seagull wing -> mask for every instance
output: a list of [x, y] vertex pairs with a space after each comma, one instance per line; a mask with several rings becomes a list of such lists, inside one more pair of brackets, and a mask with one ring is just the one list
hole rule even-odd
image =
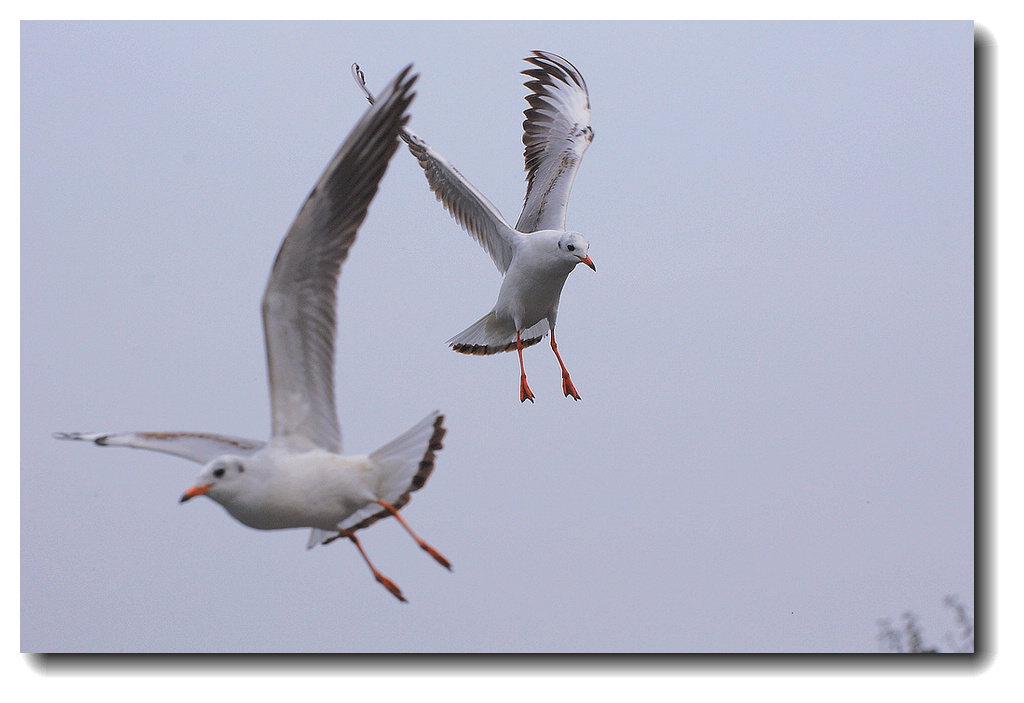
[[515, 240], [520, 236], [507, 222], [495, 206], [489, 201], [442, 156], [414, 133], [406, 129], [402, 136], [424, 171], [430, 187], [445, 208], [459, 223], [488, 253], [501, 273], [505, 274], [511, 263], [516, 245]]
[[100, 446], [121, 446], [156, 451], [181, 457], [204, 465], [216, 457], [228, 454], [243, 456], [250, 456], [264, 447], [265, 443], [261, 441], [209, 433], [173, 432], [73, 433], [54, 433], [54, 439], [90, 441]]
[[584, 79], [570, 62], [551, 52], [533, 51], [533, 56], [524, 59], [536, 67], [521, 72], [533, 79], [523, 84], [533, 92], [526, 97], [530, 106], [525, 112], [524, 131], [525, 159], [528, 187], [523, 210], [515, 229], [525, 233], [548, 229], [564, 230], [568, 200], [574, 179], [583, 155], [593, 139], [594, 133], [590, 123], [590, 102]]
[[341, 437], [335, 406], [333, 368], [336, 327], [336, 291], [338, 275], [397, 144], [398, 132], [408, 118], [405, 112], [414, 95], [410, 90], [417, 76], [408, 76], [412, 66], [406, 67], [390, 84], [379, 101], [370, 108], [342, 145], [299, 212], [277, 255], [262, 303], [272, 412], [272, 436], [300, 451], [317, 447], [340, 453]]
[[[442, 156], [408, 128], [402, 128], [401, 136], [423, 169], [432, 192], [454, 218], [488, 253], [501, 273], [505, 273], [510, 265], [517, 245], [516, 241], [521, 235], [510, 226], [495, 206], [484, 196]], [[357, 64], [352, 64], [352, 73], [354, 79], [368, 101], [373, 105], [376, 100], [366, 87], [364, 74]]]

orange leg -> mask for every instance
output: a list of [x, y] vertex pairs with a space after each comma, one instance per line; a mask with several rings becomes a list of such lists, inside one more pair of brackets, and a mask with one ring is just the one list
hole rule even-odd
[[534, 403], [534, 395], [528, 385], [523, 362], [522, 351], [522, 344], [519, 331], [517, 329], [517, 349], [521, 371], [521, 389], [520, 387], [521, 402], [525, 402], [527, 399]]
[[562, 373], [562, 377], [563, 391], [566, 397], [573, 397], [576, 401], [580, 400], [580, 396], [575, 389], [568, 372], [558, 352], [556, 341], [555, 340], [554, 329], [552, 326], [551, 331], [551, 347], [560, 365]]
[[417, 536], [399, 514], [395, 508], [389, 504], [379, 500], [375, 501], [387, 510], [396, 518], [422, 549], [432, 556], [440, 564], [450, 571], [452, 566], [449, 561], [443, 556]]
[[347, 537], [353, 542], [368, 565], [374, 575], [375, 579], [397, 598], [403, 602], [407, 602], [397, 585], [378, 571], [369, 560], [359, 541], [353, 533], [346, 530], [341, 530], [338, 535], [323, 541], [322, 545], [326, 545], [333, 541], [342, 537]]

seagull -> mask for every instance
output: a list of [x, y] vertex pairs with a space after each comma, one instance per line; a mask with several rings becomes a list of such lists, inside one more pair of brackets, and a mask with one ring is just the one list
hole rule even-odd
[[[495, 206], [453, 167], [448, 161], [408, 128], [403, 128], [401, 135], [425, 172], [430, 188], [448, 211], [488, 253], [504, 277], [495, 306], [488, 314], [446, 342], [458, 353], [488, 355], [515, 349], [520, 357], [520, 402], [535, 399], [528, 385], [522, 355], [523, 349], [537, 343], [551, 330], [550, 344], [562, 371], [562, 387], [566, 398], [581, 399], [558, 352], [554, 331], [561, 289], [570, 273], [580, 262], [597, 271], [589, 255], [589, 243], [579, 232], [566, 230], [566, 213], [570, 190], [583, 155], [593, 139], [588, 91], [582, 75], [569, 61], [551, 52], [535, 51], [524, 60], [533, 66], [521, 73], [532, 79], [523, 84], [531, 90], [523, 124], [526, 168], [528, 186], [523, 209], [514, 229]], [[365, 77], [357, 64], [352, 65], [353, 76], [371, 105], [375, 99], [365, 86]]]
[[54, 438], [159, 451], [206, 465], [195, 484], [179, 499], [183, 503], [201, 495], [213, 499], [242, 524], [259, 530], [312, 527], [307, 549], [345, 537], [354, 543], [378, 582], [401, 601], [407, 602], [400, 589], [372, 565], [355, 533], [381, 519], [393, 515], [424, 550], [450, 571], [451, 564], [410, 529], [398, 512], [430, 476], [445, 433], [442, 414], [436, 410], [405, 433], [368, 455], [343, 456], [333, 386], [336, 327], [336, 291], [339, 272], [398, 143], [397, 134], [408, 118], [407, 109], [415, 94], [410, 91], [418, 75], [410, 75], [411, 64], [397, 75], [376, 105], [369, 109], [337, 152], [297, 215], [275, 259], [262, 302], [272, 416], [272, 435], [269, 442], [209, 433], [182, 432], [56, 433]]

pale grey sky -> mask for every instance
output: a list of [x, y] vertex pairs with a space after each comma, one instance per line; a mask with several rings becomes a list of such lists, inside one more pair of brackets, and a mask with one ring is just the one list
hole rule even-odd
[[[21, 647], [23, 651], [877, 652], [877, 619], [913, 609], [936, 642], [953, 626], [942, 596], [974, 603], [973, 24], [963, 23], [550, 23], [24, 24], [22, 30]], [[346, 452], [371, 451], [439, 407], [450, 429], [433, 475], [402, 515], [455, 565], [447, 574], [391, 520], [360, 536], [376, 566], [401, 586], [410, 602], [403, 606], [376, 584], [350, 543], [305, 552], [305, 531], [259, 532], [240, 526], [212, 501], [177, 502], [200, 468], [170, 456], [55, 442], [53, 431], [206, 430], [265, 439], [269, 422], [259, 302], [279, 242], [316, 178], [366, 107], [347, 70], [357, 60], [376, 90], [409, 61], [421, 75], [410, 124], [514, 221], [523, 199], [521, 59], [532, 49], [555, 51], [575, 63], [590, 87], [595, 138], [576, 180], [567, 220], [589, 238], [597, 274], [582, 267], [569, 277], [560, 304], [558, 345], [583, 401], [562, 398], [557, 363], [545, 343], [524, 354], [536, 405], [519, 404], [516, 355], [481, 358], [453, 354], [443, 342], [491, 308], [501, 282], [490, 259], [438, 205], [409, 152], [397, 153], [340, 277], [336, 386]]]

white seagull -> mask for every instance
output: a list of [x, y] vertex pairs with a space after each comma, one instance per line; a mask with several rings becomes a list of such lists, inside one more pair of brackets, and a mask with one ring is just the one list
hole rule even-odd
[[[551, 330], [551, 347], [561, 367], [563, 394], [580, 399], [557, 349], [554, 332], [561, 290], [569, 274], [579, 262], [597, 271], [588, 254], [589, 242], [578, 232], [566, 230], [565, 223], [569, 194], [583, 154], [593, 139], [588, 92], [583, 77], [569, 61], [551, 52], [535, 51], [525, 61], [535, 66], [521, 72], [532, 79], [523, 84], [531, 90], [523, 124], [528, 187], [524, 207], [515, 228], [508, 224], [497, 208], [454, 168], [447, 160], [406, 127], [401, 134], [425, 172], [430, 187], [447, 210], [489, 254], [504, 278], [495, 306], [488, 314], [447, 342], [457, 353], [484, 355], [517, 350], [521, 369], [520, 402], [535, 399], [527, 383], [521, 350], [538, 342]], [[357, 64], [353, 64], [353, 75], [371, 104], [375, 101], [365, 86], [365, 79]]]
[[347, 536], [356, 546], [378, 581], [402, 602], [406, 601], [399, 588], [371, 564], [354, 532], [392, 514], [427, 552], [449, 570], [449, 562], [412, 532], [398, 513], [430, 475], [445, 432], [442, 413], [435, 411], [404, 434], [368, 455], [344, 456], [336, 411], [333, 380], [337, 278], [399, 139], [417, 75], [409, 76], [410, 64], [391, 82], [380, 101], [368, 110], [336, 154], [296, 217], [276, 257], [262, 302], [272, 414], [272, 436], [269, 443], [209, 433], [172, 432], [84, 433], [56, 433], [55, 438], [91, 441], [101, 446], [126, 446], [176, 455], [206, 465], [194, 486], [183, 494], [181, 503], [203, 494], [220, 504], [239, 522], [260, 530], [312, 527], [308, 548]]

